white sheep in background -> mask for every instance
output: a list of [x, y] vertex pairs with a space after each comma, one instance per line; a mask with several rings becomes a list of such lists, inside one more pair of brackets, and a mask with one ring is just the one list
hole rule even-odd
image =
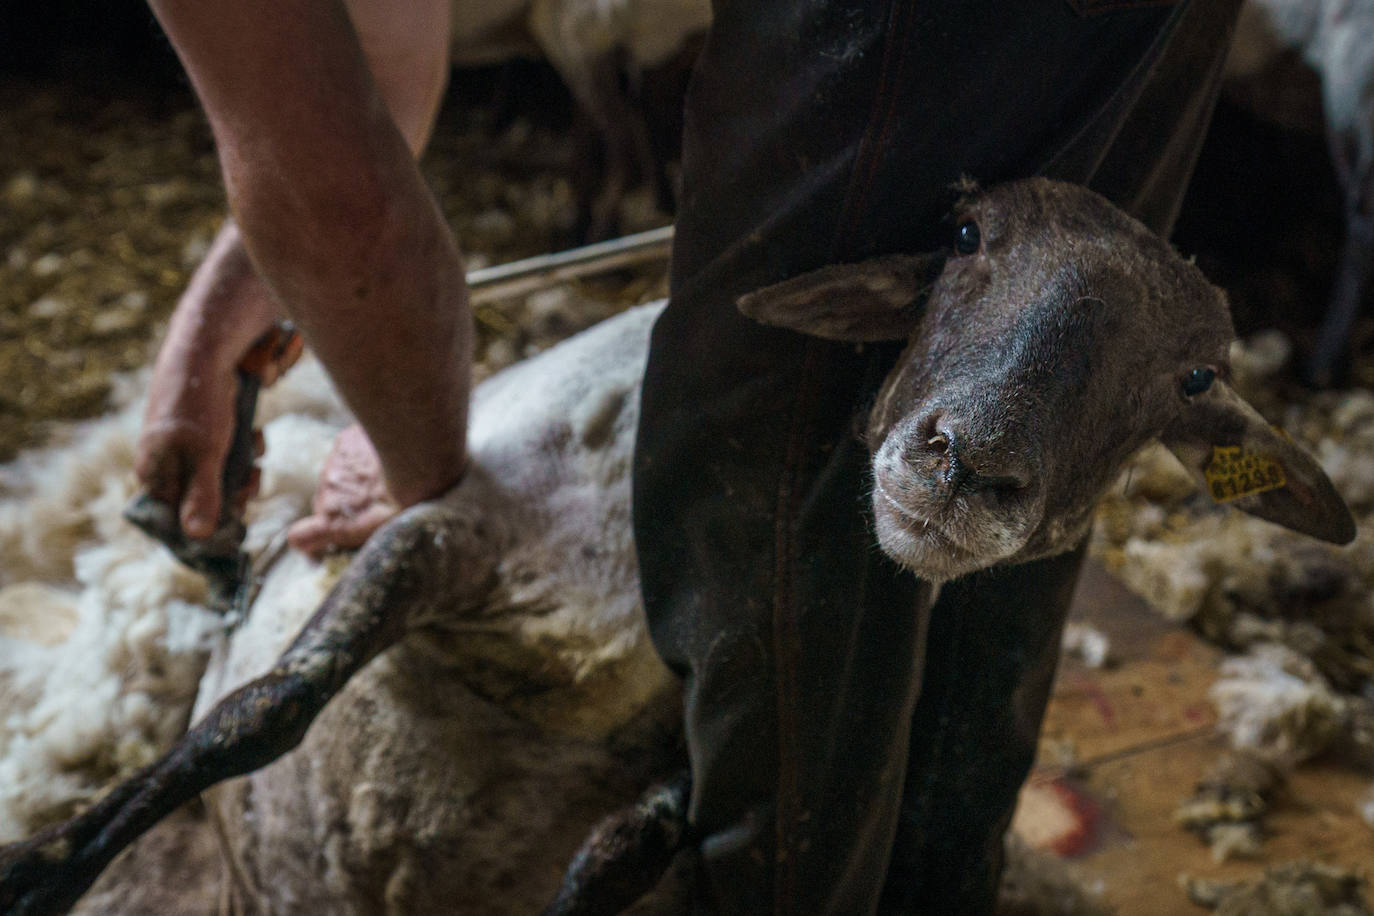
[[[240, 903], [267, 912], [531, 912], [553, 897], [564, 866], [591, 824], [679, 765], [677, 685], [647, 641], [629, 527], [629, 470], [648, 335], [661, 304], [631, 310], [485, 381], [473, 395], [469, 474], [449, 495], [406, 511], [378, 532], [342, 573], [290, 554], [272, 568], [248, 616], [215, 648], [197, 700], [199, 721], [171, 751], [78, 816], [0, 852], [0, 907], [45, 914], [72, 903], [110, 857], [174, 806], [232, 775], [209, 799]], [[884, 551], [935, 583], [975, 568], [1053, 555], [1083, 538], [1096, 502], [1137, 447], [1159, 433], [1199, 478], [1210, 472], [1239, 508], [1339, 543], [1353, 535], [1349, 514], [1314, 461], [1272, 430], [1209, 365], [1224, 367], [1231, 330], [1223, 296], [1168, 246], [1086, 189], [1034, 179], [971, 195], [960, 207], [960, 226], [982, 225], [1001, 242], [963, 256], [895, 256], [817, 271], [745, 297], [739, 304], [750, 316], [840, 340], [912, 339], [870, 419], [877, 535]], [[330, 436], [320, 425], [285, 449], [314, 462]], [[268, 520], [256, 518], [249, 548], [262, 547]], [[265, 472], [267, 501], [286, 498]], [[1215, 445], [1226, 445], [1224, 474], [1215, 468]], [[1247, 454], [1262, 473], [1240, 475]], [[1072, 406], [1045, 413], [1039, 402]]]
[[602, 186], [589, 194], [586, 233], [592, 239], [608, 237], [616, 227], [620, 203], [636, 179], [655, 183], [661, 206], [671, 202], [663, 165], [654, 153], [644, 112], [625, 87], [636, 85], [644, 73], [667, 64], [708, 28], [712, 14], [709, 0], [500, 0], [486, 4], [455, 0], [451, 3], [450, 56], [456, 66], [478, 66], [521, 56], [542, 56], [550, 62], [605, 142], [605, 165], [601, 173]]
[[1333, 162], [1345, 195], [1347, 232], [1329, 308], [1312, 359], [1312, 374], [1316, 382], [1327, 386], [1346, 370], [1349, 357], [1349, 336], [1362, 304], [1367, 302], [1374, 287], [1374, 0], [1251, 0], [1242, 9], [1236, 40], [1227, 65], [1227, 79], [1237, 83], [1265, 79], [1265, 73], [1285, 51], [1296, 51], [1321, 79], [1321, 105]]
[[690, 36], [704, 32], [711, 22], [710, 0], [493, 0], [483, 3], [455, 0], [451, 3], [450, 58], [459, 68], [499, 62], [517, 54], [541, 51], [563, 72], [557, 61], [579, 55], [586, 61], [603, 55], [624, 54], [629, 65], [639, 70], [660, 66], [680, 51]]

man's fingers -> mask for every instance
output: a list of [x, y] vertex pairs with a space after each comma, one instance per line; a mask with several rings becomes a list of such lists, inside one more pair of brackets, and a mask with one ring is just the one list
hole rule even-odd
[[288, 540], [297, 549], [313, 555], [331, 549], [348, 549], [361, 546], [374, 531], [397, 513], [399, 509], [386, 490], [377, 453], [361, 428], [354, 424], [336, 435], [331, 451], [322, 468], [312, 515], [296, 523], [288, 532]]
[[297, 521], [288, 528], [288, 540], [292, 547], [302, 552], [312, 555], [322, 552], [327, 545], [325, 532], [329, 524], [327, 520], [321, 517], [313, 515]]
[[183, 483], [182, 458], [180, 451], [167, 447], [160, 447], [140, 451], [136, 458], [135, 465], [136, 477], [151, 498], [176, 506], [180, 503]]
[[181, 507], [181, 519], [184, 532], [193, 539], [202, 539], [210, 536], [215, 530], [220, 513], [221, 499], [220, 469], [215, 462], [201, 461], [185, 492]]
[[294, 523], [288, 531], [288, 539], [293, 547], [308, 554], [316, 555], [331, 549], [351, 549], [361, 546], [373, 532], [396, 514], [396, 507], [384, 504], [374, 504], [355, 516], [329, 515], [313, 515]]

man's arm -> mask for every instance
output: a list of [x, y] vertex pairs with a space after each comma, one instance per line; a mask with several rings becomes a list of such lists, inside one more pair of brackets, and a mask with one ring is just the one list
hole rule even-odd
[[158, 496], [183, 503], [183, 523], [191, 535], [209, 532], [218, 510], [218, 479], [229, 437], [228, 406], [233, 390], [233, 363], [273, 319], [278, 298], [324, 362], [339, 389], [376, 445], [391, 493], [402, 506], [438, 494], [462, 475], [471, 331], [460, 257], [412, 157], [426, 141], [447, 71], [447, 1], [378, 0], [280, 5], [262, 0], [211, 5], [181, 0], [151, 0], [201, 99], [215, 133], [236, 225], [227, 226], [180, 304], [155, 372], [147, 425], [140, 447], [140, 473]]

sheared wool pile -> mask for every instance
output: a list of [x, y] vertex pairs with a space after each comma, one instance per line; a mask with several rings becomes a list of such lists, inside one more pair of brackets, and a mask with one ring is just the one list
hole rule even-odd
[[1293, 765], [1326, 750], [1347, 725], [1350, 703], [1332, 690], [1309, 660], [1280, 644], [1266, 643], [1251, 647], [1246, 655], [1230, 658], [1222, 664], [1222, 675], [1208, 693], [1219, 713], [1218, 726], [1235, 747], [1255, 750], [1277, 763]]
[[1237, 883], [1224, 883], [1185, 877], [1180, 880], [1193, 903], [1213, 909], [1218, 916], [1369, 916], [1370, 910], [1364, 899], [1365, 880], [1359, 875], [1339, 868], [1318, 863], [1294, 862], [1268, 869], [1256, 880]]
[[1281, 769], [1253, 753], [1240, 752], [1223, 755], [1197, 784], [1194, 793], [1175, 810], [1174, 821], [1194, 833], [1210, 846], [1214, 861], [1222, 862], [1232, 858], [1258, 857], [1266, 833], [1264, 819], [1283, 784]]
[[[0, 843], [19, 839], [97, 797], [110, 784], [155, 758], [184, 728], [210, 647], [226, 623], [206, 607], [205, 583], [119, 517], [135, 490], [131, 461], [143, 404], [133, 394], [142, 382], [124, 380], [120, 410], [101, 419], [67, 428], [53, 446], [26, 454], [0, 473]], [[250, 509], [248, 547], [257, 553], [308, 505], [322, 453], [312, 427], [339, 425], [344, 418], [318, 365], [308, 361], [263, 397], [259, 413], [269, 448], [263, 465], [262, 496]]]

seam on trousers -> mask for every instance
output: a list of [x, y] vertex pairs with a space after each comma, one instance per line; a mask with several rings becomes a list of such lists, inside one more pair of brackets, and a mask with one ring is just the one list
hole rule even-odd
[[[832, 260], [843, 256], [843, 244], [855, 235], [865, 210], [882, 155], [889, 143], [906, 61], [907, 38], [917, 17], [914, 0], [894, 0], [890, 6], [878, 81], [868, 122], [852, 165], [849, 182], [832, 237]], [[792, 508], [785, 500], [796, 499], [792, 489], [804, 431], [798, 413], [794, 415], [787, 474], [779, 499], [778, 532], [779, 565], [783, 562], [783, 549], [791, 546], [790, 532], [783, 531], [784, 517], [790, 521]], [[795, 864], [791, 860], [791, 851], [787, 849], [787, 861], [779, 863], [775, 879], [775, 913], [781, 916], [792, 913], [795, 894]], [[795, 824], [796, 804], [795, 768], [789, 774], [793, 782], [787, 786], [780, 777], [778, 823], [779, 852], [784, 850], [784, 825]], [[819, 342], [809, 341], [804, 361], [804, 382], [793, 405], [799, 410], [813, 400], [820, 350]], [[785, 819], [782, 804], [785, 788], [791, 792]], [[792, 644], [796, 645], [796, 621], [793, 615], [788, 621], [792, 628]], [[787, 710], [789, 726], [795, 726], [795, 706]], [[779, 699], [780, 736], [784, 711], [780, 690]], [[775, 616], [775, 637], [781, 635], [777, 628], [781, 621]], [[781, 656], [779, 652], [779, 681], [781, 685]], [[775, 615], [782, 606], [780, 600], [775, 607]]]
[[807, 339], [802, 362], [802, 378], [794, 397], [783, 468], [780, 476], [775, 515], [775, 551], [773, 629], [778, 770], [775, 813], [774, 912], [780, 916], [794, 912], [796, 866], [790, 842], [799, 814], [799, 779], [796, 751], [797, 715], [797, 674], [800, 634], [793, 586], [793, 533], [798, 500], [797, 488], [800, 466], [805, 457], [811, 436], [807, 419], [815, 399], [816, 379], [819, 373], [819, 342]]
[[875, 92], [868, 126], [860, 143], [833, 242], [834, 251], [839, 251], [842, 240], [853, 235], [865, 208], [881, 155], [888, 143], [906, 59], [906, 41], [915, 17], [915, 4], [911, 2], [893, 3], [886, 36], [878, 86]]

